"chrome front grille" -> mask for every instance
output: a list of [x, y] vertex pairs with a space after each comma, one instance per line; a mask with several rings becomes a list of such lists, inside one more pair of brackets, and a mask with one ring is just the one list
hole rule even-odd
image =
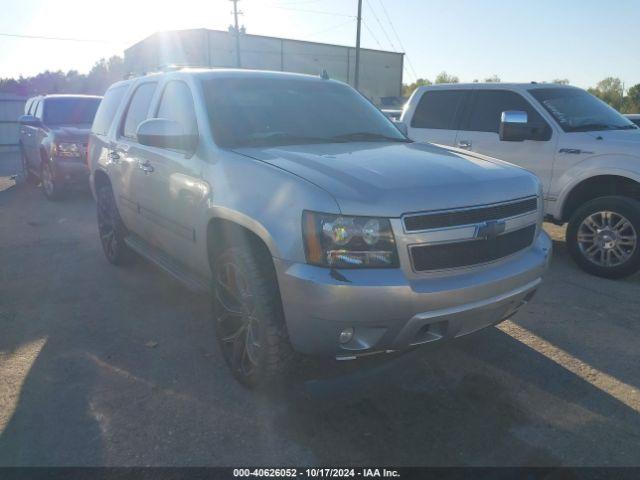
[[460, 209], [409, 214], [402, 217], [401, 222], [405, 232], [404, 242], [408, 249], [408, 255], [414, 272], [418, 273], [474, 266], [489, 263], [511, 255], [528, 248], [534, 242], [539, 221], [538, 200], [536, 196], [496, 204]]
[[404, 215], [404, 224], [406, 232], [412, 232], [421, 231], [438, 228], [446, 228], [455, 226], [466, 225], [492, 220], [502, 219], [516, 216], [536, 211], [538, 206], [536, 197], [530, 197], [509, 202], [479, 207], [462, 209], [450, 210], [442, 212], [434, 212]]
[[491, 262], [513, 254], [529, 246], [533, 243], [536, 230], [535, 224], [524, 228], [500, 235], [491, 239], [480, 239], [446, 244], [424, 245], [410, 247], [410, 254], [414, 268], [418, 272], [456, 268], [481, 264]]

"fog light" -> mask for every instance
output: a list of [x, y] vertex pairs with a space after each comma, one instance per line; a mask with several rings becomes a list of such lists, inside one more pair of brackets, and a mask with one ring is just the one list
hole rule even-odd
[[354, 333], [354, 328], [353, 330], [352, 326], [341, 331], [339, 335], [339, 342], [342, 344], [348, 343], [353, 337]]

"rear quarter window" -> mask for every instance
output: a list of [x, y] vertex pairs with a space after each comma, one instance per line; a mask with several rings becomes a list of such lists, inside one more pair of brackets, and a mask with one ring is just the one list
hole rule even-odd
[[106, 135], [114, 119], [117, 110], [127, 89], [127, 84], [108, 90], [101, 102], [93, 122], [91, 132], [100, 135]]

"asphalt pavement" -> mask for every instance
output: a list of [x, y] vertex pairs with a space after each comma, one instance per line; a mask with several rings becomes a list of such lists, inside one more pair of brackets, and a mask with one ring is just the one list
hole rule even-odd
[[553, 264], [537, 296], [511, 321], [435, 348], [420, 349], [404, 356], [346, 363], [303, 361], [285, 386], [268, 393], [249, 392], [233, 380], [216, 345], [207, 297], [195, 295], [141, 259], [129, 268], [115, 268], [105, 261], [98, 240], [94, 202], [88, 191], [78, 191], [59, 202], [47, 202], [38, 186], [11, 183], [7, 178], [0, 192], [0, 465], [225, 465], [640, 465], [640, 275], [617, 282], [589, 276], [576, 268], [567, 255], [560, 227], [546, 226], [555, 239]]

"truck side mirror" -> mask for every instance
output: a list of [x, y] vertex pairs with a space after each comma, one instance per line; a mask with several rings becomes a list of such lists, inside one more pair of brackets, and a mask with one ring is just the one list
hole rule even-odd
[[499, 137], [501, 141], [521, 141], [525, 140], [542, 141], [550, 140], [552, 133], [551, 129], [545, 122], [530, 122], [526, 111], [503, 111], [501, 115], [501, 120], [499, 128]]
[[143, 145], [182, 151], [191, 153], [195, 151], [198, 143], [198, 136], [185, 133], [181, 123], [160, 118], [154, 118], [145, 121], [140, 124], [137, 129], [137, 138], [139, 143]]
[[503, 111], [501, 114], [501, 119], [499, 127], [499, 137], [501, 141], [521, 141], [530, 138], [530, 128], [528, 124], [528, 114], [524, 111]]
[[23, 115], [19, 117], [18, 122], [21, 125], [37, 127], [41, 126], [42, 123], [40, 119], [34, 116], [30, 115]]

